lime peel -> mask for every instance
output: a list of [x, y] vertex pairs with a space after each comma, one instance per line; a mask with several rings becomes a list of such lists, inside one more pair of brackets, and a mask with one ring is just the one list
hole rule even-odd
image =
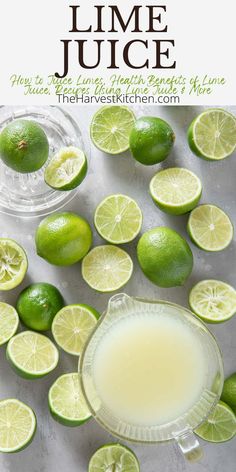
[[51, 187], [57, 190], [69, 191], [78, 187], [84, 179], [86, 175], [87, 171], [87, 160], [85, 155], [83, 151], [76, 147], [72, 146], [68, 146], [60, 149], [52, 158], [45, 170], [44, 177], [47, 184]]
[[26, 274], [28, 266], [28, 262], [26, 254], [23, 248], [15, 241], [11, 239], [5, 238], [0, 238], [0, 290], [5, 291], [10, 290], [18, 286], [23, 280]]

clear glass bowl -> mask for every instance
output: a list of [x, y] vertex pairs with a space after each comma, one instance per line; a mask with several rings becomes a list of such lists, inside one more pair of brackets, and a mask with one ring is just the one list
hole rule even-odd
[[[27, 174], [21, 174], [14, 171], [9, 168], [0, 160], [0, 212], [15, 216], [28, 217], [33, 217], [46, 215], [61, 208], [73, 199], [77, 193], [78, 189], [66, 192], [53, 190], [44, 182], [44, 171], [46, 164], [39, 171]], [[89, 160], [90, 152], [89, 142], [86, 135], [83, 130], [83, 135], [78, 125], [71, 115], [63, 109], [56, 106], [2, 106], [0, 109], [0, 132], [7, 124], [16, 119], [22, 119], [35, 120], [42, 126], [46, 133], [49, 141], [49, 160], [61, 147], [71, 145], [81, 148]]]

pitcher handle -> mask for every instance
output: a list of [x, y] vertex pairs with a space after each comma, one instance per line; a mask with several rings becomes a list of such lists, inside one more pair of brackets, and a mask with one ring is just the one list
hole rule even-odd
[[184, 455], [187, 460], [191, 462], [196, 462], [200, 460], [203, 456], [203, 452], [198, 440], [194, 433], [191, 431], [187, 431], [182, 434], [178, 436], [175, 438], [179, 447], [181, 451]]

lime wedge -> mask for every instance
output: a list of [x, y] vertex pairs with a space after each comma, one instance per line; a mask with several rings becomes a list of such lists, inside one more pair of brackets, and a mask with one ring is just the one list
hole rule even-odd
[[6, 303], [2, 302], [0, 302], [0, 346], [9, 341], [9, 340], [16, 332], [18, 328], [19, 322], [19, 318], [17, 312], [14, 307]]
[[236, 312], [236, 290], [228, 284], [217, 280], [203, 280], [195, 285], [192, 289], [189, 296], [189, 305], [194, 313], [206, 322], [211, 323], [221, 323], [231, 318]]
[[184, 214], [192, 210], [196, 206], [200, 199], [202, 191], [202, 187], [200, 179], [192, 172], [187, 169], [175, 167], [159, 171], [152, 179], [150, 183], [150, 192], [153, 200], [161, 210], [169, 214], [178, 215]]
[[98, 110], [93, 117], [90, 128], [90, 133], [92, 141], [97, 148], [107, 153], [115, 155], [123, 152], [129, 149], [129, 136], [135, 121], [135, 117], [132, 111], [128, 108], [124, 106], [105, 106]]
[[63, 425], [75, 427], [82, 424], [92, 417], [82, 393], [80, 383], [80, 378], [78, 373], [69, 373], [61, 376], [54, 382], [49, 391], [48, 398], [50, 411], [54, 419]]
[[213, 412], [209, 416], [208, 420], [195, 430], [195, 433], [201, 438], [207, 441], [216, 443], [228, 441], [236, 435], [236, 417], [234, 413], [229, 406], [224, 403], [221, 400], [217, 405]]
[[30, 444], [34, 436], [36, 429], [36, 418], [32, 409], [17, 399], [6, 399], [0, 401], [0, 452], [7, 453], [19, 452]]
[[6, 353], [8, 361], [15, 372], [22, 377], [28, 379], [34, 379], [42, 377], [51, 372], [57, 365], [59, 358], [58, 350], [49, 338], [41, 334], [30, 331], [25, 331], [12, 337], [8, 343]]
[[61, 149], [52, 159], [48, 165], [45, 170], [44, 178], [46, 183], [51, 187], [57, 190], [61, 190], [68, 191], [73, 189], [80, 185], [84, 179], [86, 175], [87, 171], [87, 160], [85, 155], [82, 150], [76, 147], [72, 146], [68, 146]]
[[124, 286], [129, 280], [133, 271], [133, 263], [129, 255], [124, 250], [112, 245], [102, 245], [94, 248], [85, 256], [82, 262], [82, 277], [90, 287], [100, 292], [109, 292], [117, 290]]
[[15, 241], [11, 239], [4, 238], [0, 238], [0, 290], [4, 291], [13, 289], [20, 284], [23, 280], [25, 276], [28, 267], [28, 263], [26, 254], [22, 247]]
[[189, 218], [187, 228], [192, 241], [199, 247], [204, 250], [214, 252], [223, 250], [229, 245], [233, 237], [233, 226], [229, 218], [223, 210], [214, 205], [209, 204], [205, 204], [199, 206], [192, 211]]
[[61, 309], [56, 315], [52, 324], [52, 334], [57, 344], [66, 352], [73, 355], [79, 356], [87, 339], [95, 327], [100, 314], [90, 306], [81, 304], [76, 304], [74, 305], [69, 305]]
[[210, 160], [220, 160], [225, 158], [232, 154], [236, 147], [236, 117], [225, 110], [221, 109], [209, 109], [197, 116], [191, 124], [188, 130], [188, 139], [189, 145], [193, 153], [200, 157]]
[[110, 243], [117, 244], [123, 244], [132, 241], [139, 234], [142, 224], [142, 213], [139, 207], [135, 201], [126, 195], [116, 194], [118, 195], [112, 195], [107, 197], [100, 203], [95, 212], [94, 220], [95, 226], [100, 236]]
[[139, 472], [140, 470], [139, 463], [134, 453], [128, 448], [120, 444], [113, 443], [115, 444], [108, 444], [101, 447], [94, 453], [89, 463], [88, 472]]

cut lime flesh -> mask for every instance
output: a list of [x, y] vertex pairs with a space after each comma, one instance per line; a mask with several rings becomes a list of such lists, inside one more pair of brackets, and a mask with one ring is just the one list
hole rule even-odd
[[205, 321], [211, 323], [218, 323], [223, 322], [231, 318], [236, 312], [236, 290], [228, 284], [217, 280], [203, 280], [195, 285], [192, 289], [189, 296], [189, 303], [193, 312]]
[[159, 171], [152, 179], [150, 183], [150, 192], [154, 202], [164, 211], [168, 213], [178, 215], [186, 213], [191, 210], [196, 206], [200, 199], [202, 191], [202, 187], [200, 179], [192, 172], [184, 168], [179, 168], [171, 168]]
[[88, 284], [92, 288], [100, 292], [111, 292], [119, 289], [129, 281], [133, 271], [133, 263], [129, 255], [124, 250], [112, 245], [102, 245], [94, 248], [86, 255], [82, 262], [82, 274], [83, 278]]
[[26, 254], [22, 247], [18, 243], [11, 239], [4, 238], [0, 238], [0, 290], [10, 290], [14, 288], [20, 284], [23, 280], [27, 271], [28, 263]]
[[195, 433], [201, 438], [207, 441], [216, 443], [228, 441], [236, 435], [236, 418], [234, 413], [229, 406], [224, 403], [221, 400], [217, 405], [213, 412], [209, 416], [208, 420], [195, 430]]
[[17, 312], [14, 307], [6, 303], [2, 302], [0, 302], [0, 346], [9, 341], [9, 340], [16, 332], [18, 328], [19, 322], [19, 318]]
[[46, 167], [44, 176], [45, 178], [45, 182], [51, 187], [58, 190], [71, 190], [77, 187], [84, 179], [86, 175], [87, 171], [87, 160], [85, 155], [82, 150], [73, 146], [67, 146], [69, 147], [62, 148], [52, 159], [47, 167]]
[[91, 139], [96, 147], [105, 152], [111, 154], [118, 154], [129, 149], [129, 136], [135, 121], [135, 117], [132, 111], [128, 108], [124, 106], [105, 106], [98, 110], [93, 117], [90, 128]]
[[52, 325], [52, 334], [57, 344], [66, 352], [73, 355], [79, 356], [89, 336], [95, 327], [99, 316], [98, 312], [87, 305], [77, 304], [73, 305], [69, 305], [61, 309], [54, 318]]
[[139, 234], [142, 224], [142, 213], [139, 207], [135, 201], [126, 195], [116, 194], [118, 195], [112, 195], [105, 198], [96, 209], [94, 219], [95, 226], [99, 234], [107, 241], [114, 244], [123, 244], [132, 241]]
[[101, 447], [94, 453], [89, 463], [88, 472], [139, 472], [140, 468], [139, 463], [134, 453], [128, 448], [120, 444], [113, 443], [115, 444], [108, 444]]
[[18, 452], [28, 446], [33, 439], [36, 429], [36, 418], [32, 409], [20, 401], [15, 399], [0, 400], [0, 452], [9, 453]]

